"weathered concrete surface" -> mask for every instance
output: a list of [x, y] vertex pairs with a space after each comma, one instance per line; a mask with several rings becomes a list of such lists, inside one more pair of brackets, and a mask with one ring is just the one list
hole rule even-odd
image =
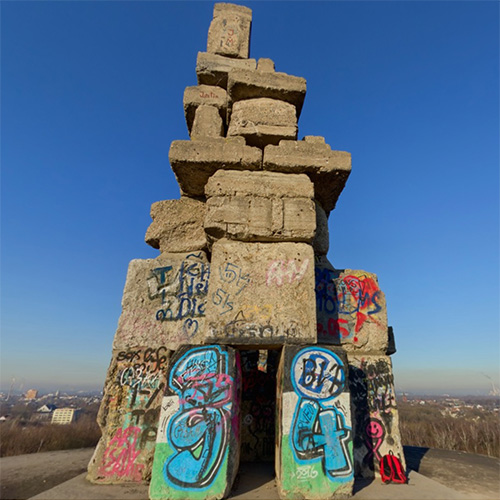
[[170, 148], [169, 155], [170, 164], [178, 182], [182, 194], [194, 197], [205, 197], [205, 186], [209, 178], [219, 169], [244, 170], [260, 170], [262, 166], [262, 151], [258, 148], [247, 146], [243, 137], [233, 137], [207, 140], [179, 141], [173, 141]]
[[246, 241], [294, 241], [311, 242], [315, 235], [316, 223], [315, 206], [313, 200], [313, 185], [306, 175], [284, 174], [265, 172], [219, 170], [208, 181], [205, 190], [207, 201], [207, 209], [204, 227], [208, 235], [216, 239], [224, 237]]
[[352, 402], [354, 431], [354, 453], [356, 474], [365, 477], [380, 477], [380, 462], [385, 455], [391, 453], [400, 460], [404, 469], [405, 463], [399, 428], [399, 418], [397, 408], [391, 359], [387, 356], [374, 356], [348, 353], [349, 373], [349, 384]]
[[280, 350], [242, 350], [240, 353], [241, 357], [242, 375], [241, 424], [241, 461], [250, 461], [255, 463], [261, 461], [274, 462], [275, 448], [275, 422], [276, 400], [276, 377], [280, 354]]
[[227, 88], [228, 74], [233, 68], [255, 69], [257, 64], [255, 59], [237, 59], [216, 54], [212, 54], [207, 52], [199, 52], [197, 58], [196, 69], [198, 84], [211, 85]]
[[207, 52], [237, 58], [248, 58], [249, 52], [250, 35], [252, 16], [252, 10], [244, 6], [227, 3], [217, 3], [214, 5], [213, 18], [209, 28], [207, 43]]
[[345, 353], [330, 347], [317, 345], [308, 347], [284, 346], [278, 373], [278, 394], [276, 467], [278, 491], [281, 499], [293, 499], [300, 498], [315, 499], [346, 498], [351, 496], [354, 482], [353, 435], [351, 422], [347, 359]]
[[196, 110], [193, 126], [190, 135], [191, 139], [216, 138], [221, 138], [224, 134], [224, 124], [218, 110], [215, 106], [201, 105]]
[[227, 134], [229, 136], [241, 136], [245, 137], [247, 144], [261, 148], [261, 149], [270, 144], [277, 144], [283, 139], [296, 139], [297, 135], [297, 122], [296, 109], [292, 104], [274, 99], [264, 98], [257, 98], [234, 102], [231, 115]]
[[183, 99], [184, 112], [189, 133], [191, 133], [192, 126], [194, 121], [196, 109], [200, 106], [205, 105], [213, 106], [217, 108], [222, 119], [225, 124], [227, 113], [227, 94], [226, 90], [220, 87], [208, 85], [199, 85], [197, 86], [190, 86], [185, 89]]
[[151, 499], [219, 499], [225, 497], [230, 491], [239, 466], [239, 440], [241, 368], [238, 354], [233, 348], [222, 346], [204, 346], [200, 347], [184, 346], [173, 355], [168, 372], [168, 383], [163, 400], [154, 460], [153, 471], [149, 492]]
[[164, 346], [153, 348], [141, 346], [113, 352], [112, 360], [107, 374], [103, 396], [97, 420], [102, 432], [102, 436], [88, 467], [88, 480], [95, 483], [143, 482], [150, 479], [163, 391], [166, 385], [166, 372], [168, 364], [169, 352]]
[[315, 273], [315, 285], [317, 317], [318, 342], [342, 346], [348, 352], [356, 352], [386, 354], [388, 347], [388, 333], [387, 314], [385, 296], [379, 287], [377, 278], [375, 274], [360, 270], [335, 270], [325, 256], [316, 260]]
[[249, 99], [262, 98], [267, 98], [279, 100], [287, 102], [293, 105], [296, 109], [297, 120], [301, 111], [306, 93], [306, 80], [301, 77], [292, 76], [282, 72], [274, 72], [270, 71], [271, 65], [266, 61], [259, 60], [258, 66], [256, 70], [246, 69], [234, 69], [229, 72], [227, 89], [229, 97], [232, 102]]
[[306, 173], [314, 183], [316, 200], [320, 203], [327, 213], [333, 210], [351, 172], [351, 154], [343, 151], [332, 151], [330, 147], [322, 137], [307, 136], [301, 141], [282, 140], [278, 145], [269, 145], [264, 149], [263, 169], [288, 173]]
[[212, 271], [209, 286], [206, 314], [207, 334], [207, 342], [254, 346], [264, 349], [266, 345], [280, 345], [286, 343], [316, 343], [314, 296], [314, 254], [311, 246], [304, 243], [251, 243], [232, 241], [223, 239], [214, 243], [212, 251]]
[[134, 260], [130, 263], [122, 301], [122, 310], [113, 344], [113, 349], [122, 350], [139, 346], [158, 347], [163, 346], [173, 350], [186, 343], [196, 344], [203, 342], [205, 307], [210, 269], [205, 252], [200, 251], [186, 253], [165, 253], [154, 259]]
[[146, 243], [162, 252], [187, 252], [206, 249], [207, 243], [203, 226], [206, 210], [206, 206], [203, 202], [187, 197], [182, 197], [178, 200], [164, 200], [152, 204], [150, 213], [153, 220], [146, 233], [145, 239]]
[[329, 237], [328, 218], [325, 211], [317, 201], [315, 205], [316, 217], [316, 230], [314, 239], [312, 243], [314, 250], [315, 254], [319, 256], [327, 255], [329, 248]]

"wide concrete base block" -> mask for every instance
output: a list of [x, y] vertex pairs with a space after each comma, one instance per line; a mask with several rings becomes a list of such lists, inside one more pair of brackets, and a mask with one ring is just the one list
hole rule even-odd
[[347, 381], [347, 360], [345, 354], [338, 350], [324, 346], [284, 346], [278, 373], [277, 422], [276, 477], [278, 491], [281, 499], [320, 499], [347, 498], [353, 495], [354, 471], [350, 402]]
[[200, 347], [184, 346], [172, 356], [167, 378], [168, 384], [163, 400], [149, 493], [152, 500], [182, 499], [204, 500], [225, 498], [229, 493], [239, 467], [239, 430], [240, 410], [239, 405], [241, 372], [239, 354], [233, 348], [221, 346], [206, 346]]

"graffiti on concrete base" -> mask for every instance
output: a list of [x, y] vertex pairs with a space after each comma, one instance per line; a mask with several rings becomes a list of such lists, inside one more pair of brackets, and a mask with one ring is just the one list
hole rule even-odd
[[[351, 438], [351, 429], [348, 425], [341, 405], [335, 404], [335, 399], [343, 392], [345, 384], [345, 375], [344, 366], [340, 358], [330, 351], [317, 347], [301, 349], [292, 362], [291, 375], [292, 385], [299, 398], [293, 418], [292, 431], [290, 435], [291, 445], [298, 463], [302, 465], [313, 462], [321, 461], [323, 470], [327, 478], [335, 482], [341, 477], [351, 478], [353, 473], [352, 461], [348, 449], [348, 443]], [[306, 472], [301, 472], [301, 477], [305, 477]]]
[[227, 454], [231, 419], [231, 397], [233, 386], [233, 379], [227, 374], [227, 355], [218, 346], [189, 349], [172, 367], [169, 378], [169, 388], [179, 396], [179, 409], [171, 418], [167, 427], [167, 441], [175, 452], [164, 464], [163, 473], [166, 481], [178, 489], [200, 489], [209, 486], [215, 479]]

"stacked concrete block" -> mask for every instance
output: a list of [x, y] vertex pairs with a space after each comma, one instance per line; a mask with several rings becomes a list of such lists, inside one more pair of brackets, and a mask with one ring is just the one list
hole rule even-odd
[[214, 239], [224, 237], [246, 241], [296, 241], [311, 242], [315, 236], [316, 218], [312, 184], [305, 175], [289, 175], [266, 172], [228, 171], [218, 171], [210, 179], [206, 186], [207, 210], [204, 226], [207, 234]]
[[173, 141], [170, 148], [169, 155], [170, 164], [175, 175], [182, 194], [191, 197], [205, 197], [205, 186], [209, 178], [219, 169], [248, 170], [262, 170], [262, 151], [254, 147], [246, 146], [244, 137], [233, 137], [231, 138], [219, 138], [191, 141]]
[[276, 479], [280, 498], [299, 498], [316, 499], [345, 498], [351, 496], [354, 482], [353, 438], [351, 419], [347, 361], [345, 353], [335, 348], [320, 345], [306, 347], [284, 346], [278, 374]]
[[166, 384], [166, 369], [168, 365], [169, 350], [164, 346], [157, 347], [139, 347], [119, 349], [114, 350], [104, 389], [103, 399], [98, 416], [98, 423], [102, 431], [102, 435], [89, 465], [87, 479], [95, 483], [140, 482], [150, 480], [157, 432], [161, 401]]
[[196, 344], [204, 341], [205, 315], [210, 269], [205, 252], [196, 251], [185, 253], [164, 253], [155, 259], [133, 260], [130, 264], [122, 301], [122, 311], [113, 345], [114, 349], [126, 349], [141, 346], [155, 347], [164, 346], [173, 351], [185, 343]]
[[270, 145], [265, 148], [264, 152], [263, 169], [268, 170], [289, 173], [306, 173], [314, 183], [316, 199], [327, 213], [333, 210], [351, 172], [351, 154], [343, 151], [333, 151], [325, 141], [323, 137], [307, 136], [301, 141], [292, 141], [286, 140], [280, 141], [279, 145]]
[[[382, 456], [393, 455], [404, 464], [389, 354], [395, 352], [394, 335], [387, 323], [386, 302], [375, 274], [357, 270], [337, 270], [326, 260], [329, 247], [328, 220], [352, 170], [350, 153], [332, 150], [323, 137], [307, 136], [298, 142], [298, 122], [306, 91], [305, 79], [277, 72], [271, 59], [248, 59], [252, 15], [250, 9], [237, 5], [216, 3], [208, 34], [207, 51], [198, 54], [196, 69], [198, 85], [185, 88], [183, 104], [190, 141], [172, 141], [168, 157], [180, 189], [181, 199], [159, 201], [151, 206], [152, 222], [146, 233], [146, 242], [161, 252], [156, 259], [134, 260], [130, 263], [99, 422], [103, 435], [89, 467], [89, 479], [96, 482], [148, 481], [151, 476], [150, 497], [155, 500], [190, 498], [204, 500], [227, 497], [237, 472], [241, 447], [245, 460], [270, 460], [274, 452], [280, 498], [334, 499], [352, 495], [354, 472], [366, 477], [378, 473]], [[242, 351], [243, 377], [238, 351]]]
[[151, 499], [221, 499], [228, 495], [237, 472], [239, 463], [240, 379], [240, 366], [239, 355], [233, 348], [221, 346], [184, 346], [173, 355], [167, 373], [167, 385], [161, 407], [152, 477], [149, 493]]
[[282, 242], [276, 243], [245, 242], [222, 239], [213, 244], [210, 280], [206, 313], [206, 328], [207, 342], [253, 347], [258, 346], [279, 346], [285, 344], [316, 343], [314, 296], [314, 253], [310, 244]]

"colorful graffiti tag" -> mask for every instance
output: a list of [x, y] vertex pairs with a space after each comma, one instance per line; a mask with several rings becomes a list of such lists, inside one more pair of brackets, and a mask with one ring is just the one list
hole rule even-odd
[[204, 346], [183, 349], [178, 353], [169, 370], [168, 385], [163, 403], [150, 492], [153, 498], [184, 498], [188, 495], [194, 498], [204, 498], [205, 493], [209, 496], [215, 492], [224, 491], [232, 437], [237, 431], [236, 422], [239, 418], [239, 413], [235, 417], [237, 386], [234, 377], [229, 373], [231, 364], [228, 349], [221, 346]]
[[318, 334], [322, 340], [333, 339], [340, 343], [344, 339], [351, 339], [354, 343], [358, 341], [357, 335], [367, 322], [381, 324], [379, 315], [382, 311], [383, 296], [375, 279], [367, 274], [359, 273], [342, 276], [340, 272], [329, 268], [316, 266], [315, 271], [315, 284], [316, 302], [318, 322], [317, 326]]
[[292, 363], [292, 383], [295, 391], [299, 396], [299, 401], [295, 413], [290, 437], [293, 449], [298, 462], [321, 461], [325, 474], [330, 480], [335, 481], [342, 477], [351, 478], [353, 473], [352, 461], [348, 448], [348, 443], [351, 437], [351, 429], [346, 423], [344, 414], [333, 403], [334, 399], [344, 390], [345, 382], [345, 375], [343, 363], [334, 353], [325, 349], [315, 347], [302, 349], [295, 357]]
[[384, 356], [350, 357], [349, 382], [354, 411], [353, 418], [355, 422], [356, 434], [354, 441], [354, 445], [356, 461], [356, 473], [366, 477], [370, 477], [379, 472], [381, 460], [384, 455], [391, 453], [400, 457], [404, 456], [399, 434], [397, 411], [391, 363], [389, 358]]
[[[151, 472], [151, 460], [157, 435], [161, 401], [166, 382], [166, 369], [168, 361], [168, 352], [165, 346], [151, 348], [135, 348], [117, 352], [106, 384], [104, 401], [107, 413], [101, 425], [106, 426], [97, 450], [103, 450], [102, 459], [96, 463], [96, 467], [89, 467], [89, 473], [92, 480], [105, 482], [128, 481], [140, 481], [148, 478]], [[107, 432], [107, 428], [115, 429], [110, 436]]]
[[194, 254], [188, 254], [178, 269], [172, 265], [155, 268], [151, 270], [151, 274], [148, 279], [149, 296], [151, 300], [161, 298], [161, 306], [156, 312], [156, 320], [163, 322], [182, 321], [182, 330], [187, 340], [192, 337], [198, 332], [199, 324], [196, 318], [205, 316], [205, 310], [210, 270], [210, 265], [202, 259], [202, 253]]

